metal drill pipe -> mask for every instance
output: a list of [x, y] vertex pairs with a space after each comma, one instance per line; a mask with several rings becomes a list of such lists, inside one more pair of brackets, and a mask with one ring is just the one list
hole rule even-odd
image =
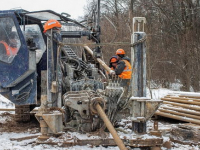
[[176, 106], [178, 106], [190, 109], [200, 111], [200, 107], [188, 105], [189, 104], [183, 104], [171, 102], [163, 101], [163, 104], [170, 104]]
[[127, 150], [127, 149], [122, 141], [119, 137], [116, 131], [112, 125], [110, 121], [103, 110], [99, 104], [95, 104], [97, 105], [95, 106], [98, 113], [104, 122], [106, 126], [112, 135], [114, 139], [114, 140], [120, 149], [121, 150]]
[[157, 115], [162, 116], [174, 119], [183, 121], [192, 123], [196, 124], [200, 124], [200, 120], [191, 118], [187, 118], [182, 116], [171, 114], [158, 111], [154, 114]]
[[173, 110], [169, 110], [160, 108], [159, 111], [162, 112], [173, 114], [181, 116], [189, 117], [190, 118], [199, 119], [200, 121], [200, 116], [193, 115], [180, 112], [178, 112]]
[[[112, 70], [111, 69], [111, 68], [105, 64], [105, 62], [99, 58], [96, 58], [96, 59], [105, 70], [109, 72], [107, 73], [110, 73], [114, 71]], [[88, 46], [84, 46], [84, 47], [87, 51], [89, 54], [93, 56], [93, 52]]]
[[195, 98], [191, 98], [177, 97], [170, 96], [166, 96], [163, 98], [168, 98], [182, 100], [186, 100], [195, 101], [199, 102], [200, 100], [200, 99]]
[[161, 98], [161, 100], [168, 101], [176, 102], [180, 103], [191, 104], [196, 105], [200, 105], [200, 102], [193, 101], [183, 100], [175, 99], [165, 98]]
[[173, 110], [180, 112], [187, 113], [187, 114], [191, 114], [200, 116], [200, 112], [194, 110], [190, 110], [178, 107], [178, 108], [171, 107], [167, 106], [169, 107], [163, 106], [161, 108]]
[[200, 99], [200, 97], [198, 96], [191, 96], [183, 95], [179, 95], [179, 97], [185, 97], [192, 98], [196, 98]]

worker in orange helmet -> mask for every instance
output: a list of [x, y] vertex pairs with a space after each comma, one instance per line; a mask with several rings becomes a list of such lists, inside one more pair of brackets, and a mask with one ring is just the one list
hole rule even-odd
[[51, 33], [47, 31], [51, 31], [52, 28], [53, 32], [53, 38], [58, 41], [61, 42], [62, 40], [60, 32], [61, 30], [62, 25], [56, 20], [52, 19], [48, 20], [44, 25], [44, 29], [43, 33], [45, 33], [47, 35]]
[[112, 56], [110, 59], [109, 63], [109, 67], [113, 70], [115, 70], [116, 66], [117, 66], [118, 60], [117, 56]]
[[17, 45], [18, 44], [16, 38], [16, 33], [12, 32], [13, 33], [9, 34], [9, 41], [8, 43], [4, 41], [0, 41], [0, 44], [1, 54], [6, 54], [8, 56], [12, 56], [16, 55], [18, 50]]
[[51, 19], [52, 20], [48, 20], [44, 25], [44, 31], [42, 32], [46, 33], [46, 31], [54, 28], [55, 29], [60, 29], [61, 27], [61, 25], [57, 20]]
[[132, 68], [130, 62], [130, 58], [126, 57], [125, 56], [125, 51], [123, 49], [119, 49], [116, 51], [117, 59], [118, 57], [118, 62], [116, 67], [115, 70], [115, 74], [119, 76], [120, 78], [125, 79], [131, 79]]

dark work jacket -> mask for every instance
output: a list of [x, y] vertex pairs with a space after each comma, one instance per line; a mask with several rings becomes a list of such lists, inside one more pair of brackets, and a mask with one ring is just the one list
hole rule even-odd
[[126, 61], [130, 62], [130, 58], [127, 57], [123, 57], [122, 59], [118, 61], [117, 66], [115, 69], [115, 73], [116, 75], [120, 75], [122, 73], [126, 66], [124, 61], [122, 60], [128, 60]]

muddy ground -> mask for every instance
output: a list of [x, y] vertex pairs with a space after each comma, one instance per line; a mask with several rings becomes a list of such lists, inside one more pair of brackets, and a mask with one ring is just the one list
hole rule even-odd
[[39, 125], [38, 121], [34, 118], [34, 117], [33, 115], [30, 122], [16, 122], [15, 119], [15, 115], [8, 112], [5, 112], [1, 114], [0, 115], [1, 118], [5, 118], [6, 119], [2, 122], [0, 122], [0, 132], [14, 132], [16, 133], [27, 132], [27, 131], [31, 133], [35, 133], [40, 132]]
[[[33, 134], [35, 135], [40, 134], [40, 126], [38, 122], [33, 115], [30, 122], [16, 122], [15, 119], [15, 115], [8, 112], [6, 112], [0, 114], [0, 135], [6, 133], [6, 134], [13, 133], [24, 133]], [[167, 141], [167, 145], [163, 145], [162, 150], [169, 150], [167, 149], [176, 150], [199, 150], [200, 147], [197, 145], [183, 145], [176, 143], [172, 143], [174, 142]], [[168, 123], [165, 119], [167, 119], [162, 117], [158, 119], [160, 120], [155, 119], [160, 123], [158, 124], [165, 125], [176, 124], [181, 123], [177, 121], [169, 119]], [[26, 148], [30, 149], [31, 148], [29, 147], [34, 148], [36, 139], [32, 139], [34, 140], [29, 143], [18, 143], [22, 145], [19, 149], [23, 148], [26, 149]], [[91, 149], [87, 146], [81, 147], [73, 147], [70, 149], [75, 150]], [[96, 147], [92, 149], [97, 149], [97, 150], [102, 149], [106, 149], [104, 150], [111, 149], [119, 149], [116, 147], [111, 147], [107, 148], [103, 147]], [[53, 149], [51, 148], [59, 150], [63, 148], [58, 147], [54, 147], [48, 146], [48, 148]], [[11, 143], [11, 145], [19, 146], [18, 145], [17, 143]], [[37, 149], [42, 149], [40, 148], [45, 146], [44, 145], [39, 145], [39, 148]], [[8, 146], [13, 148], [14, 147], [12, 146]], [[2, 144], [1, 146], [0, 144], [0, 150], [1, 148]], [[10, 141], [8, 140], [7, 140], [8, 142]], [[26, 145], [25, 147], [23, 146]]]

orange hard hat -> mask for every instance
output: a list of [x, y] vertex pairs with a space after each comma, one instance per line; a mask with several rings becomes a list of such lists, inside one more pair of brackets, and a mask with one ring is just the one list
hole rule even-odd
[[118, 61], [117, 56], [112, 56], [110, 60], [110, 63], [116, 63]]
[[44, 24], [44, 33], [48, 30], [53, 28], [56, 27], [61, 28], [61, 24], [56, 20], [53, 19], [49, 20]]
[[116, 51], [116, 55], [125, 54], [125, 51], [123, 49], [119, 49]]
[[115, 58], [111, 58], [110, 62], [113, 63], [117, 62], [117, 59]]

